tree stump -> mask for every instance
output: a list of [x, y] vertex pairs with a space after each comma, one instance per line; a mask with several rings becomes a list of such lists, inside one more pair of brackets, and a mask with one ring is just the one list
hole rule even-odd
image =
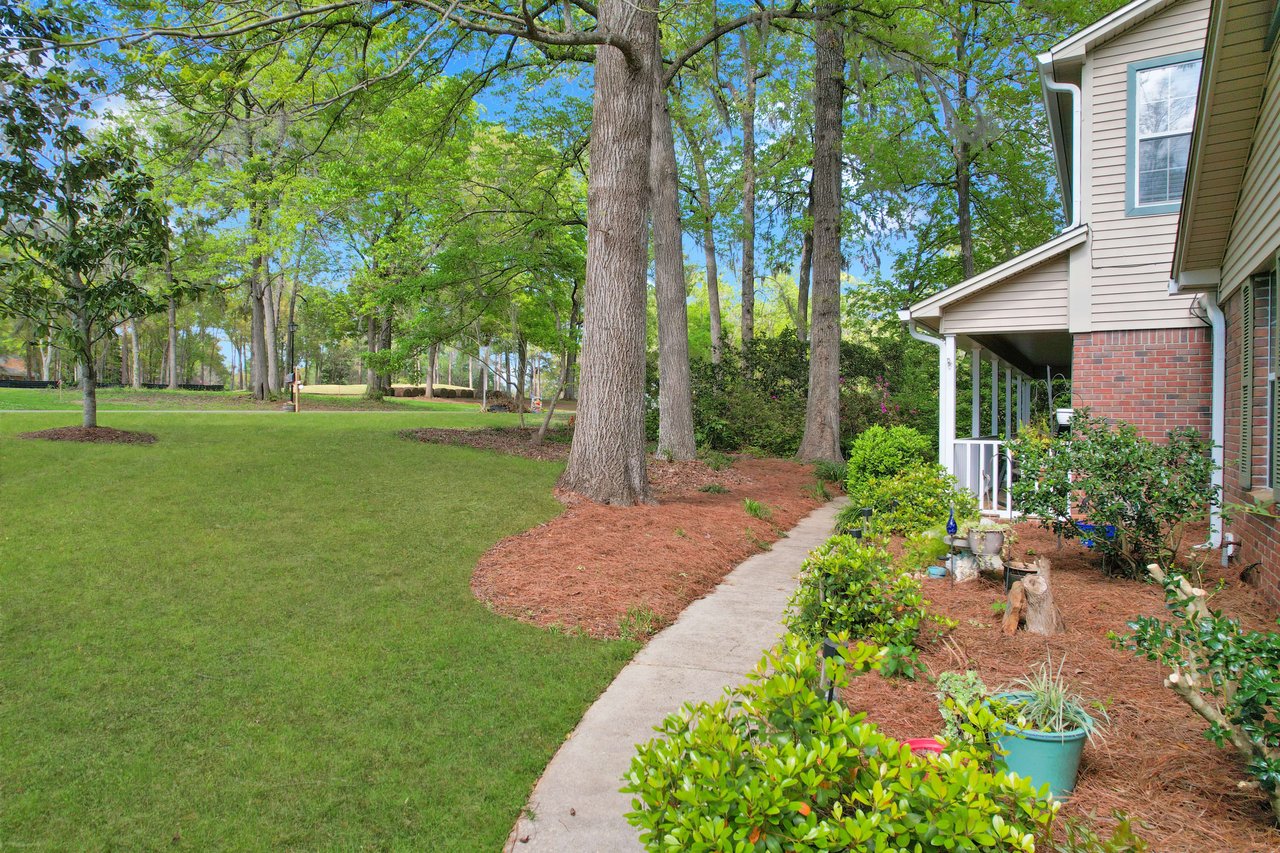
[[1025, 613], [1026, 607], [1026, 599], [1025, 590], [1020, 579], [1020, 581], [1012, 585], [1009, 591], [1004, 616], [1002, 622], [1002, 630], [1004, 634], [1011, 636], [1017, 632]]
[[1022, 579], [1026, 600], [1026, 612], [1025, 617], [1026, 627], [1029, 632], [1046, 636], [1066, 631], [1065, 622], [1054, 601], [1050, 579], [1050, 564], [1046, 558], [1041, 557], [1036, 560], [1037, 573]]

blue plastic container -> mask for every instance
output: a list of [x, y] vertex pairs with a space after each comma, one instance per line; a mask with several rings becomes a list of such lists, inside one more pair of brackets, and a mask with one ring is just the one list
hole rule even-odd
[[[1074, 789], [1084, 745], [1088, 732], [1082, 728], [1059, 733], [1033, 730], [1020, 730], [1006, 723], [1007, 733], [996, 738], [1001, 748], [1007, 752], [1004, 760], [1008, 770], [1032, 781], [1037, 788], [1047, 783], [1052, 796], [1062, 798]], [[1026, 698], [1029, 693], [998, 693], [997, 698], [1013, 701]]]

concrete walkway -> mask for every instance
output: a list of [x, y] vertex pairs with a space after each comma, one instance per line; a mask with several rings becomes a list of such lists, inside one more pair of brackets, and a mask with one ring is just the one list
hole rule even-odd
[[686, 702], [718, 699], [725, 687], [738, 684], [782, 634], [781, 616], [796, 584], [796, 575], [807, 553], [830, 536], [842, 498], [812, 512], [770, 549], [739, 564], [710, 595], [691, 604], [672, 625], [658, 634], [622, 671], [586, 714], [546, 769], [506, 847], [516, 853], [618, 853], [641, 850], [637, 832], [623, 817], [631, 808], [629, 796], [618, 792], [637, 745], [653, 738], [653, 728]]

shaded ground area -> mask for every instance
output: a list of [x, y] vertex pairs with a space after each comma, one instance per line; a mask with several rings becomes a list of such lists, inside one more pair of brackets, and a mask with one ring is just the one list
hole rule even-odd
[[566, 429], [548, 430], [543, 443], [536, 446], [531, 441], [536, 432], [536, 428], [492, 428], [461, 430], [445, 428], [421, 428], [401, 431], [400, 436], [426, 443], [443, 444], [487, 450], [544, 461], [564, 461], [568, 456], [570, 432]]
[[97, 427], [65, 427], [22, 433], [19, 437], [24, 439], [94, 443], [145, 444], [153, 444], [156, 440], [156, 435], [147, 432], [131, 431], [99, 426]]
[[[811, 467], [783, 460], [740, 458], [728, 469], [717, 472], [702, 462], [669, 463], [650, 461], [650, 474], [659, 501], [658, 505], [621, 508], [567, 500], [570, 509], [550, 522], [499, 543], [483, 556], [471, 581], [474, 594], [496, 611], [530, 623], [582, 631], [594, 637], [609, 638], [625, 635], [639, 639], [673, 620], [690, 602], [705, 595], [741, 560], [768, 547], [821, 502]], [[763, 504], [767, 518], [757, 518], [746, 511], [746, 498]], [[722, 493], [700, 491], [713, 483], [728, 490]], [[482, 443], [492, 437], [469, 435]]]
[[[288, 395], [283, 395], [278, 400], [255, 401], [247, 391], [204, 391], [149, 389], [136, 391], [130, 388], [100, 388], [97, 393], [100, 411], [153, 410], [211, 410], [280, 411]], [[402, 412], [406, 411], [479, 412], [479, 402], [471, 400], [414, 397], [410, 398], [386, 398], [380, 401], [367, 400], [361, 396], [314, 394], [303, 392], [302, 411], [373, 411]], [[61, 390], [51, 389], [0, 388], [0, 412], [39, 410], [77, 410], [82, 404], [82, 396], [77, 388], [68, 387]]]
[[[936, 610], [960, 622], [948, 638], [921, 655], [932, 676], [947, 670], [976, 669], [990, 688], [997, 688], [1025, 674], [1051, 652], [1054, 662], [1065, 660], [1063, 674], [1082, 697], [1104, 701], [1111, 721], [1103, 740], [1086, 747], [1077, 791], [1065, 807], [1065, 814], [1096, 814], [1104, 826], [1112, 809], [1120, 809], [1148, 824], [1141, 833], [1157, 851], [1280, 851], [1280, 839], [1262, 794], [1237, 789], [1236, 783], [1248, 777], [1233, 750], [1220, 749], [1204, 738], [1205, 722], [1164, 686], [1160, 667], [1112, 647], [1106, 633], [1126, 631], [1126, 622], [1138, 614], [1163, 614], [1162, 588], [1135, 581], [1104, 578], [1092, 553], [1071, 542], [1059, 547], [1053, 535], [1028, 522], [1016, 526], [1015, 559], [1025, 559], [1029, 550], [1052, 560], [1054, 594], [1067, 622], [1067, 632], [1047, 639], [1021, 631], [1011, 638], [1002, 634], [993, 604], [1005, 600], [1001, 583], [983, 578], [957, 587], [946, 580], [927, 580], [925, 591]], [[870, 676], [856, 679], [845, 698], [851, 708], [864, 711], [890, 735], [901, 738], [936, 735], [942, 726], [930, 681], [889, 680]], [[1251, 628], [1276, 630], [1263, 601], [1238, 578], [1238, 568], [1220, 569], [1217, 551], [1185, 561], [1206, 559], [1204, 587], [1210, 589], [1221, 579], [1226, 585], [1211, 602]], [[1203, 530], [1187, 542], [1204, 541]]]

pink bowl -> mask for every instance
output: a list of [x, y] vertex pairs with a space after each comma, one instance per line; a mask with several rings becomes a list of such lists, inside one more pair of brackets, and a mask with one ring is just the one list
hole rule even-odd
[[905, 741], [905, 743], [911, 750], [915, 754], [941, 754], [944, 749], [943, 744], [934, 738], [916, 738]]

